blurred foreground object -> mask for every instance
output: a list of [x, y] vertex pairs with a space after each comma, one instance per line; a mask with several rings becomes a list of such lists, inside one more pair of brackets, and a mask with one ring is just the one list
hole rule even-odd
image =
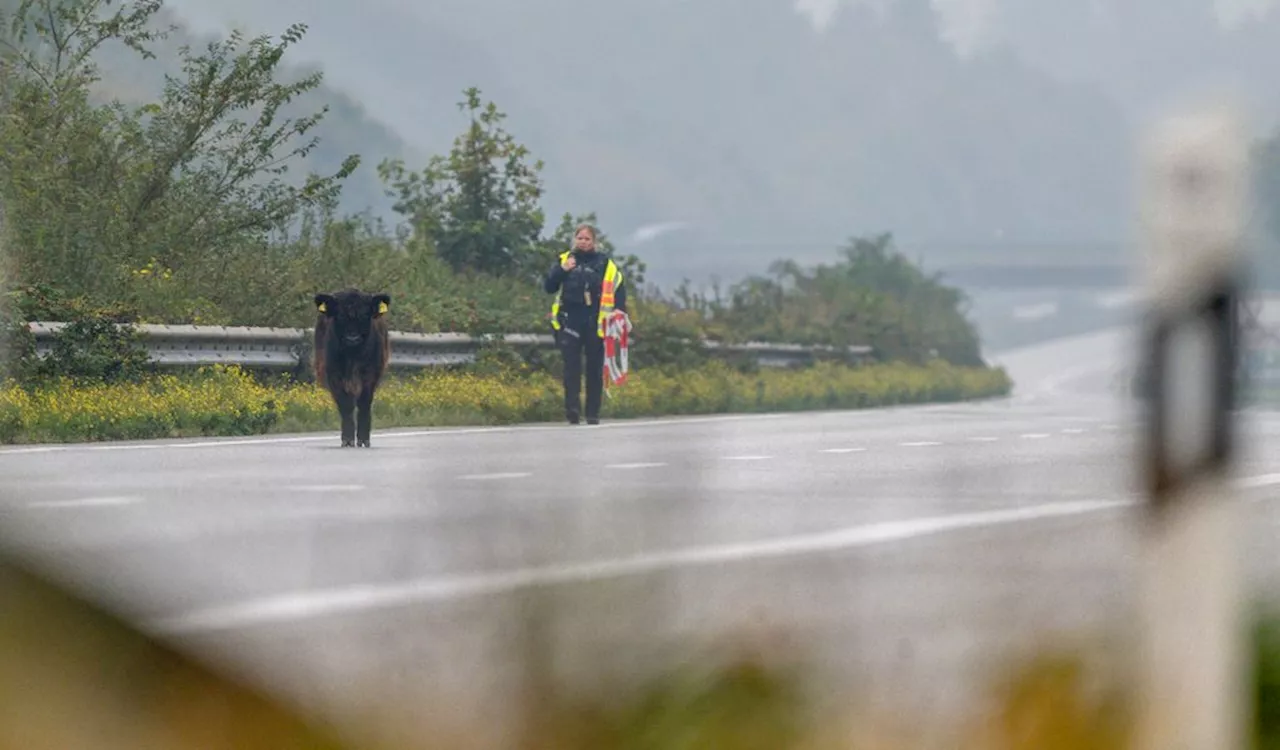
[[1142, 403], [1145, 420], [1142, 473], [1148, 502], [1142, 550], [1142, 717], [1139, 746], [1145, 750], [1215, 750], [1244, 747], [1247, 696], [1239, 573], [1236, 562], [1238, 505], [1227, 481], [1234, 461], [1238, 306], [1244, 270], [1242, 246], [1248, 190], [1247, 139], [1236, 114], [1220, 109], [1167, 119], [1147, 141], [1142, 178], [1143, 238], [1149, 310], [1143, 333], [1143, 366], [1150, 394]]
[[333, 732], [312, 725], [282, 706], [146, 636], [116, 618], [0, 555], [0, 704], [0, 750], [339, 750], [346, 747]]

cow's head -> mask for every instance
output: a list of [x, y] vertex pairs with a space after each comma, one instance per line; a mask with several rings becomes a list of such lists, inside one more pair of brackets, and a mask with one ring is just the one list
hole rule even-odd
[[345, 348], [356, 348], [362, 346], [368, 339], [371, 334], [373, 321], [387, 312], [391, 300], [389, 295], [384, 293], [370, 294], [351, 289], [331, 294], [321, 293], [315, 295], [314, 300], [318, 311], [329, 318], [332, 324], [332, 334], [339, 345]]

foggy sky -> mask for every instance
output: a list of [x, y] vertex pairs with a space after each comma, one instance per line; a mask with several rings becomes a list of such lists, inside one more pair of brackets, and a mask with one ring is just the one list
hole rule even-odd
[[[939, 18], [942, 36], [962, 55], [966, 56], [1005, 39], [1005, 30], [1001, 25], [1000, 11], [1002, 3], [1019, 0], [930, 0]], [[1223, 28], [1233, 28], [1273, 11], [1280, 0], [1213, 0], [1219, 22]], [[816, 29], [821, 30], [831, 22], [842, 4], [860, 4], [880, 10], [895, 0], [794, 0], [797, 10], [811, 18]], [[1101, 20], [1107, 13], [1107, 0], [1078, 0], [1087, 4]]]

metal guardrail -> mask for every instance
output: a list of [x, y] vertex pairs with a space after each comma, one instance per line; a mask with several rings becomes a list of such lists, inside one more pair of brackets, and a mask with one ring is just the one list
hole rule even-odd
[[[290, 369], [297, 367], [310, 352], [312, 329], [290, 328], [134, 324], [154, 363], [164, 366], [194, 366], [222, 364], [267, 368]], [[453, 333], [427, 334], [391, 331], [391, 367], [420, 368], [473, 362], [478, 349], [488, 341], [498, 340], [518, 348], [553, 349], [555, 339], [549, 334], [500, 334], [480, 337]], [[753, 356], [761, 367], [785, 367], [809, 361], [820, 356], [838, 356], [842, 354], [836, 347], [780, 343], [752, 342], [737, 345], [711, 341], [691, 342], [690, 346], [698, 345], [716, 354]], [[34, 336], [37, 356], [45, 356], [51, 351], [57, 334], [67, 324], [56, 322], [30, 322], [28, 328]], [[871, 346], [850, 346], [842, 355], [859, 358], [872, 353]]]

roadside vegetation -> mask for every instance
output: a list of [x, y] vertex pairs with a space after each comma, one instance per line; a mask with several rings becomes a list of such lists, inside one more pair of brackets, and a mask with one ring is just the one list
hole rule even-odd
[[[335, 428], [337, 419], [299, 366], [287, 382], [257, 372], [254, 384], [225, 371], [160, 376], [151, 371], [130, 326], [136, 323], [309, 327], [314, 324], [313, 293], [351, 285], [392, 294], [392, 328], [416, 332], [546, 333], [550, 300], [538, 283], [578, 221], [596, 221], [590, 210], [549, 221], [541, 207], [543, 165], [506, 129], [506, 115], [476, 89], [464, 91], [458, 104], [460, 132], [451, 150], [415, 167], [393, 159], [369, 166], [353, 153], [336, 170], [310, 171], [315, 128], [327, 111], [300, 112], [295, 101], [323, 84], [321, 73], [284, 81], [285, 58], [307, 30], [299, 23], [275, 38], [231, 36], [202, 48], [184, 48], [160, 99], [140, 107], [103, 99], [95, 57], [131, 48], [144, 64], [167, 33], [160, 0], [108, 4], [94, 0], [11, 0], [5, 5], [0, 111], [0, 198], [3, 208], [5, 320], [9, 332], [2, 440], [66, 440]], [[805, 269], [787, 260], [714, 294], [697, 294], [686, 285], [666, 293], [646, 283], [643, 260], [614, 252], [606, 227], [600, 243], [625, 269], [633, 301], [632, 380], [608, 402], [606, 416], [871, 406], [998, 396], [1011, 387], [1004, 373], [986, 368], [960, 292], [927, 275], [895, 251], [891, 234], [852, 238], [827, 264]], [[469, 372], [429, 373], [390, 384], [380, 400], [380, 425], [491, 423], [555, 417], [555, 352], [517, 362], [500, 347]], [[787, 372], [755, 373], [741, 363], [716, 363], [697, 343], [718, 340], [871, 345], [866, 360]], [[337, 211], [344, 181], [359, 169], [375, 169], [401, 220], [395, 227]], [[33, 320], [71, 323], [48, 358], [37, 357], [24, 325]]]
[[[334, 428], [336, 414], [328, 393], [309, 384], [253, 376], [237, 368], [211, 367], [190, 374], [160, 374], [112, 383], [78, 383], [71, 379], [52, 380], [37, 386], [10, 385], [0, 390], [0, 442], [67, 442], [314, 431]], [[898, 363], [876, 364], [855, 368], [824, 362], [803, 370], [744, 373], [720, 362], [670, 373], [656, 370], [611, 393], [608, 414], [625, 417], [857, 408], [965, 400], [1005, 393], [1009, 383], [999, 371], [962, 368], [940, 362], [918, 367]], [[559, 382], [545, 371], [478, 372], [459, 370], [428, 372], [390, 380], [375, 402], [375, 425], [379, 428], [415, 426], [492, 425], [561, 420], [563, 409]]]

